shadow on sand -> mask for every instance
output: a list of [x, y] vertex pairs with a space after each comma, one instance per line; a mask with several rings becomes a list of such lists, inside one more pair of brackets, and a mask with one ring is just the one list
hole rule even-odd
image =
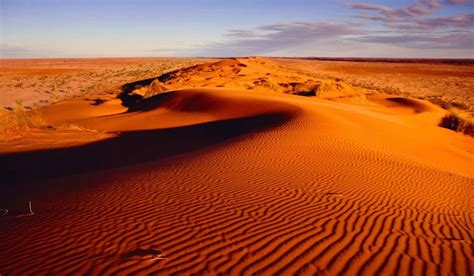
[[174, 128], [155, 130], [124, 132], [113, 138], [85, 145], [75, 147], [0, 155], [0, 173], [1, 185], [0, 202], [11, 202], [28, 195], [34, 195], [42, 189], [51, 188], [41, 181], [51, 178], [132, 165], [185, 153], [219, 143], [247, 133], [269, 130], [289, 120], [293, 116], [289, 112], [283, 113], [274, 112], [248, 117], [224, 120]]

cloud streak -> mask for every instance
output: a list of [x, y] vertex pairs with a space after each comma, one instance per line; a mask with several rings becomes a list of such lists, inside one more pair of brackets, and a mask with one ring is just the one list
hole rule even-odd
[[21, 53], [30, 52], [33, 50], [23, 47], [14, 45], [6, 44], [0, 44], [0, 53]]
[[330, 41], [347, 39], [352, 36], [366, 34], [366, 31], [362, 29], [358, 23], [336, 22], [286, 22], [259, 26], [254, 29], [234, 29], [229, 31], [225, 36], [227, 40], [215, 43], [206, 44], [200, 54], [207, 55], [213, 53], [228, 55], [259, 55], [267, 54], [285, 49], [292, 49], [303, 45], [326, 44]]
[[404, 34], [406, 35], [376, 36], [364, 36], [355, 38], [356, 41], [370, 43], [388, 44], [407, 48], [422, 49], [468, 49], [473, 46], [474, 41], [472, 33], [455, 33], [457, 34], [434, 35], [427, 35], [423, 36]]
[[398, 8], [390, 8], [386, 6], [367, 3], [357, 3], [347, 4], [348, 8], [359, 11], [354, 17], [372, 22], [376, 22], [377, 25], [384, 30], [384, 34], [373, 34], [356, 38], [355, 40], [361, 42], [394, 45], [407, 48], [428, 49], [468, 49], [473, 47], [474, 43], [473, 37], [474, 15], [473, 13], [455, 15], [451, 16], [432, 16], [435, 10], [440, 8], [444, 5], [455, 5], [468, 4], [469, 0], [449, 0], [441, 2], [440, 0], [419, 0], [413, 2], [411, 6]]
[[394, 9], [386, 6], [376, 4], [366, 3], [355, 3], [346, 5], [351, 9], [358, 10], [368, 12], [375, 12], [379, 15], [370, 15], [364, 14], [360, 15], [362, 18], [365, 17], [369, 19], [371, 18], [375, 20], [382, 21], [392, 21], [403, 20], [407, 18], [411, 18], [428, 14], [432, 13], [433, 9], [438, 5], [438, 1], [429, 1], [427, 5], [416, 3], [408, 7]]
[[285, 22], [274, 24], [258, 26], [252, 29], [231, 29], [224, 35], [225, 39], [219, 42], [210, 43], [196, 47], [200, 55], [208, 55], [215, 53], [219, 55], [270, 55], [284, 52], [291, 53], [293, 49], [310, 48], [316, 51], [333, 46], [346, 47], [346, 51], [351, 47], [367, 48], [366, 44], [379, 44], [409, 49], [463, 50], [463, 52], [472, 52], [474, 32], [472, 26], [474, 26], [474, 13], [446, 16], [433, 16], [434, 12], [446, 5], [457, 5], [468, 4], [468, 0], [415, 0], [408, 6], [395, 8], [373, 3], [354, 3], [346, 4], [347, 8], [359, 12], [353, 17], [366, 22]]

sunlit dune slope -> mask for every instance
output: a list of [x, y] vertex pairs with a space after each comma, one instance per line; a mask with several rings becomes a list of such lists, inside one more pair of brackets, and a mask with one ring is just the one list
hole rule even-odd
[[[126, 108], [119, 105], [86, 105], [76, 102], [65, 102], [43, 110], [45, 118], [57, 125], [70, 124], [111, 133], [111, 137], [97, 142], [65, 148], [12, 154], [0, 156], [0, 165], [9, 169], [10, 182], [17, 185], [7, 191], [16, 198], [15, 203], [32, 200], [36, 215], [25, 218], [6, 217], [0, 227], [0, 270], [15, 273], [68, 273], [95, 274], [182, 273], [287, 275], [317, 273], [357, 275], [429, 275], [438, 274], [471, 275], [473, 271], [473, 215], [474, 149], [472, 138], [437, 127], [436, 123], [444, 111], [423, 101], [383, 95], [367, 95], [365, 91], [334, 98], [294, 96], [271, 89], [238, 89], [243, 82], [230, 80], [220, 88], [200, 88], [176, 90], [181, 84], [206, 86], [196, 79], [185, 80], [186, 70], [160, 80], [157, 93], [147, 93], [153, 79], [144, 81], [142, 87], [128, 86], [122, 99], [128, 99]], [[245, 60], [225, 60], [216, 71], [242, 69], [237, 74], [245, 74]], [[211, 75], [211, 64], [197, 66]], [[274, 77], [276, 84], [287, 80]]]

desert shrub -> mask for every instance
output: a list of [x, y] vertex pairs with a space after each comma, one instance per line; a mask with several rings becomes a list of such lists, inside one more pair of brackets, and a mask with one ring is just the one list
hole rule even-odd
[[457, 108], [460, 109], [466, 110], [469, 109], [469, 106], [466, 104], [462, 102], [456, 102], [455, 101], [451, 102], [451, 104], [452, 106]]
[[457, 131], [461, 128], [462, 120], [462, 119], [457, 116], [453, 114], [448, 114], [441, 119], [440, 126], [451, 130]]
[[430, 102], [441, 107], [442, 108], [447, 110], [452, 108], [453, 106], [448, 102], [440, 98], [436, 97], [433, 97], [428, 99]]
[[450, 111], [450, 113], [443, 117], [440, 122], [439, 125], [440, 126], [454, 131], [461, 132], [467, 135], [472, 136], [474, 137], [474, 124], [472, 119], [468, 118], [464, 118], [459, 114], [453, 111]]
[[302, 91], [297, 91], [293, 92], [294, 95], [305, 96], [309, 97], [310, 96], [316, 96], [316, 90], [300, 90]]
[[42, 125], [42, 122], [38, 113], [35, 109], [29, 111], [24, 108], [20, 100], [16, 102], [16, 107], [11, 110], [0, 110], [0, 133], [5, 133], [5, 132], [22, 130], [37, 127]]
[[463, 102], [457, 101], [448, 101], [438, 97], [434, 97], [427, 99], [432, 103], [439, 106], [444, 109], [449, 110], [453, 108], [464, 110], [469, 110], [470, 108], [469, 104]]

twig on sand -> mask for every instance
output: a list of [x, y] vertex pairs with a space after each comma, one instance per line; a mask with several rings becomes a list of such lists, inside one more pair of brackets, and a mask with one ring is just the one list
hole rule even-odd
[[136, 249], [131, 251], [126, 252], [123, 256], [128, 259], [136, 259], [142, 261], [148, 261], [153, 262], [167, 259], [163, 251], [154, 249], [155, 247], [156, 246], [151, 246], [151, 247], [147, 249], [139, 248]]
[[28, 204], [29, 204], [29, 215], [33, 215], [34, 214], [32, 210], [32, 204], [30, 200]]
[[154, 255], [148, 260], [151, 261], [157, 261], [167, 259], [164, 254], [163, 252], [156, 255]]
[[19, 218], [18, 217], [30, 216], [34, 215], [34, 212], [32, 210], [32, 202], [30, 201], [28, 201], [28, 209], [29, 213], [25, 214], [22, 214], [15, 217]]

